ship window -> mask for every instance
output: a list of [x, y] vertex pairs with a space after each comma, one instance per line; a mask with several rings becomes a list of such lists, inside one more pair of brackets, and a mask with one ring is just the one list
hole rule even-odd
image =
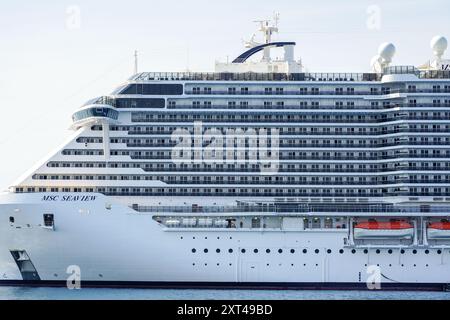
[[53, 227], [54, 225], [54, 215], [52, 214], [44, 214], [43, 219], [44, 217], [44, 226], [47, 227]]
[[244, 249], [242, 249], [241, 252], [244, 253], [247, 251]]
[[279, 254], [283, 253], [283, 251], [284, 250], [280, 249], [278, 251]]
[[9, 221], [10, 223], [14, 223], [15, 221], [14, 217], [10, 216], [12, 217], [9, 217]]
[[197, 250], [194, 248], [192, 249], [192, 253], [196, 253]]
[[305, 255], [307, 253], [307, 249], [304, 249], [303, 252]]
[[270, 249], [267, 249], [266, 252], [267, 253], [269, 254], [271, 251]]
[[229, 253], [233, 253], [233, 249], [229, 249], [228, 251]]
[[253, 218], [252, 221], [252, 228], [261, 228], [261, 220], [258, 218]]
[[183, 95], [183, 85], [179, 84], [131, 84], [126, 87], [120, 94], [130, 94], [151, 95]]
[[[116, 99], [116, 107], [119, 108], [164, 108], [165, 106], [165, 100], [163, 99], [137, 99], [119, 98], [121, 99]], [[175, 105], [170, 105], [173, 106]]]
[[292, 249], [290, 250], [291, 254], [294, 254], [296, 252], [294, 251], [296, 250]]
[[204, 253], [208, 253], [208, 249], [204, 249]]
[[258, 249], [254, 249], [254, 252], [255, 254], [259, 252]]
[[320, 250], [318, 249], [316, 249], [315, 252], [317, 254], [319, 254]]

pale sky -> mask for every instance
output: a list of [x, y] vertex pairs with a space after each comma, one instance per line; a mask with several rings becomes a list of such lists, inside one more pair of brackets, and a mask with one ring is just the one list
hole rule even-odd
[[328, 0], [305, 1], [299, 0], [222, 0], [158, 0], [96, 1], [66, 0], [12, 1], [0, 0], [0, 105], [2, 112], [0, 118], [0, 189], [4, 189], [35, 163], [60, 144], [71, 134], [69, 130], [71, 113], [92, 97], [108, 94], [118, 85], [133, 74], [133, 52], [136, 48], [140, 54], [140, 71], [179, 71], [189, 69], [193, 71], [213, 71], [215, 59], [231, 59], [243, 52], [242, 39], [248, 39], [256, 30], [256, 25], [251, 21], [270, 17], [277, 10], [281, 15], [279, 40], [297, 41], [296, 55], [311, 72], [327, 71], [358, 72], [368, 71], [371, 58], [375, 55], [379, 44], [386, 41], [393, 42], [397, 48], [394, 65], [418, 65], [431, 58], [430, 39], [437, 34], [450, 38], [450, 2], [446, 0], [399, 0], [377, 1], [355, 0], [344, 1]]

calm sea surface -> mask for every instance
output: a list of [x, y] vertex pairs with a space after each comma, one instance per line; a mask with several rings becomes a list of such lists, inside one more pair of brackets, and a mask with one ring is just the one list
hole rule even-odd
[[104, 299], [113, 300], [128, 300], [132, 299], [141, 300], [251, 300], [265, 300], [269, 299], [284, 300], [394, 300], [450, 300], [450, 293], [440, 292], [392, 292], [358, 291], [263, 291], [241, 290], [164, 290], [142, 289], [93, 289], [69, 290], [65, 288], [35, 288], [13, 287], [0, 287], [0, 300], [25, 300], [29, 299], [38, 300], [48, 299], [55, 300], [78, 300], [82, 299], [93, 300], [100, 300]]

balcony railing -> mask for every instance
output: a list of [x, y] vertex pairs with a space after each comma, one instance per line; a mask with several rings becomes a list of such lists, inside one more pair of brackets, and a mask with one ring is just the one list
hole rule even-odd
[[[145, 72], [134, 76], [129, 80], [140, 81], [230, 81], [329, 81], [346, 81], [350, 82], [361, 81], [368, 81], [372, 82], [381, 81], [383, 74], [371, 73], [294, 73], [290, 74], [280, 73], [203, 73], [181, 72]], [[413, 74], [422, 79], [450, 79], [450, 71], [420, 71], [411, 66], [392, 66], [384, 70], [384, 75], [401, 74]]]

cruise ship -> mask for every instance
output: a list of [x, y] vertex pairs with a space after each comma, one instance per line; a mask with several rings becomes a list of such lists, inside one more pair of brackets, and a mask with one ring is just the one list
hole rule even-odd
[[163, 288], [396, 289], [449, 290], [450, 281], [450, 61], [444, 58], [448, 40], [443, 35], [432, 38], [429, 61], [417, 66], [393, 65], [396, 48], [391, 42], [382, 44], [366, 73], [314, 73], [307, 71], [294, 52], [295, 42], [273, 40], [279, 29], [276, 20], [259, 21], [260, 41], [255, 36], [245, 43], [246, 51], [231, 62], [217, 62], [214, 73], [172, 72], [137, 72], [109, 95], [92, 99], [73, 113], [72, 133], [64, 144], [46, 157], [0, 195], [0, 285], [66, 286], [76, 280], [83, 286], [154, 287]]

